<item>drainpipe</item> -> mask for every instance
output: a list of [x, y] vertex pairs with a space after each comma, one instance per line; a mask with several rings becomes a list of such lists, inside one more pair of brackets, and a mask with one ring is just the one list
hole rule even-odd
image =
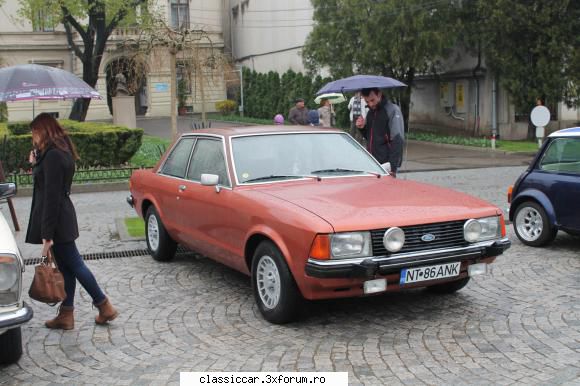
[[492, 85], [492, 102], [491, 111], [492, 117], [491, 115], [492, 123], [492, 139], [491, 141], [492, 149], [496, 149], [496, 137], [498, 133], [497, 126], [497, 111], [496, 107], [497, 95], [497, 87], [496, 78], [493, 74]]

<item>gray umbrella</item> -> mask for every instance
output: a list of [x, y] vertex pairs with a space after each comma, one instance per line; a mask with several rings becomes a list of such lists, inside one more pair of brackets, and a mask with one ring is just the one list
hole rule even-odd
[[23, 64], [0, 69], [0, 101], [17, 101], [41, 99], [68, 99], [83, 98], [100, 99], [101, 95], [81, 79], [75, 75], [67, 71], [52, 67], [33, 64]]
[[405, 87], [407, 85], [395, 79], [388, 77], [372, 75], [356, 75], [349, 77], [336, 80], [328, 83], [317, 92], [317, 95], [328, 93], [340, 93], [360, 90], [366, 88], [377, 88], [382, 89], [400, 87]]

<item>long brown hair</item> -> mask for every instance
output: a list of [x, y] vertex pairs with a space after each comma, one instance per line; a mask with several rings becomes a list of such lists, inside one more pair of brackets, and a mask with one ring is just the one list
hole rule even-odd
[[68, 135], [56, 119], [47, 113], [41, 113], [30, 123], [31, 129], [33, 134], [37, 135], [39, 141], [36, 145], [38, 146], [40, 151], [44, 151], [49, 147], [54, 146], [63, 151], [70, 153], [76, 161], [79, 157], [75, 147]]

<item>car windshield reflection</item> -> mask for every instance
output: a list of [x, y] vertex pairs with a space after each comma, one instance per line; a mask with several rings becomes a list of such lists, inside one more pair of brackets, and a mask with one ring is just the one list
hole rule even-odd
[[237, 178], [240, 183], [247, 183], [279, 181], [302, 178], [311, 178], [362, 175], [371, 174], [380, 176], [386, 174], [379, 164], [367, 153], [349, 135], [338, 133], [285, 133], [237, 137], [232, 139], [233, 157]]

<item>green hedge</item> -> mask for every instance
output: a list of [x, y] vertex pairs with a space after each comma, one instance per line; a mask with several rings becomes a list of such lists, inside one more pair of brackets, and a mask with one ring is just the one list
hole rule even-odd
[[21, 135], [30, 134], [30, 121], [16, 121], [14, 122], [8, 122], [7, 124], [7, 128], [9, 132], [13, 135]]
[[[81, 158], [76, 164], [81, 167], [92, 167], [96, 166], [107, 167], [113, 167], [127, 163], [140, 147], [143, 134], [143, 129], [131, 129], [121, 126], [117, 126], [110, 124], [61, 120], [61, 124], [68, 132]], [[31, 134], [12, 135], [0, 126], [0, 135], [4, 132], [0, 144], [0, 155], [5, 171], [12, 172], [29, 169], [28, 157], [31, 147]]]
[[[306, 108], [315, 109], [321, 107], [313, 101], [317, 91], [332, 79], [318, 76], [312, 77], [289, 70], [280, 76], [277, 72], [261, 73], [244, 68], [243, 72], [244, 94], [244, 114], [249, 117], [265, 119], [272, 121], [275, 114], [282, 114], [287, 121], [289, 111], [295, 104], [295, 98], [304, 98]], [[350, 127], [349, 114], [346, 102], [335, 105], [337, 127], [346, 128]], [[241, 101], [238, 94], [238, 105]]]

